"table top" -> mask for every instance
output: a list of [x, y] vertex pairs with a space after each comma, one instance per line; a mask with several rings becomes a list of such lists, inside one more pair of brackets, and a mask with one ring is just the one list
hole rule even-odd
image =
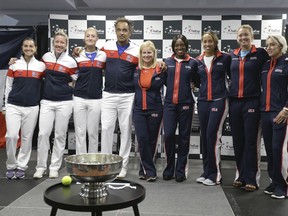
[[120, 209], [136, 205], [144, 200], [146, 192], [145, 188], [141, 185], [135, 182], [123, 180], [114, 180], [113, 183], [121, 183], [126, 184], [128, 183], [132, 186], [136, 186], [136, 189], [128, 187], [121, 189], [112, 189], [108, 187], [109, 194], [102, 198], [97, 198], [93, 199], [89, 198], [85, 198], [79, 195], [81, 188], [82, 184], [78, 184], [74, 183], [69, 186], [65, 186], [61, 183], [56, 184], [51, 186], [47, 188], [44, 194], [44, 201], [49, 205], [56, 208], [73, 211], [81, 211], [85, 212], [94, 211], [106, 211]]

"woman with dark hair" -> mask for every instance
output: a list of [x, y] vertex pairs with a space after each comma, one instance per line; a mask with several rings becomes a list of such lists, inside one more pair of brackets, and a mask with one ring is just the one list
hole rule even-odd
[[203, 173], [196, 181], [205, 185], [211, 186], [221, 183], [222, 177], [220, 167], [221, 143], [222, 130], [223, 124], [228, 112], [228, 103], [227, 79], [227, 75], [230, 75], [231, 56], [218, 50], [218, 39], [216, 34], [212, 32], [205, 32], [202, 37], [201, 40], [204, 51], [205, 52], [198, 57], [198, 72], [201, 82], [198, 99], [198, 112], [200, 124], [203, 161]]
[[[181, 182], [186, 180], [188, 171], [187, 159], [189, 154], [190, 136], [192, 117], [194, 110], [194, 101], [191, 90], [191, 82], [193, 82], [197, 87], [198, 83], [197, 64], [195, 60], [190, 57], [187, 53], [188, 49], [188, 39], [183, 35], [176, 35], [172, 41], [172, 45], [173, 55], [165, 60], [167, 67], [167, 86], [164, 104], [163, 120], [164, 124], [164, 131], [165, 149], [167, 165], [163, 173], [163, 179], [168, 180], [172, 179], [175, 173], [176, 181]], [[179, 131], [179, 137], [176, 143], [176, 137], [175, 132], [178, 125]], [[178, 146], [177, 151], [177, 157], [176, 168], [175, 165], [175, 161], [176, 145]]]
[[261, 120], [264, 142], [267, 156], [268, 168], [268, 173], [271, 180], [271, 184], [265, 188], [264, 193], [265, 193], [276, 199], [283, 199], [288, 197], [288, 187], [287, 189], [288, 181], [288, 162], [287, 141], [288, 137], [287, 133], [288, 111], [288, 66], [287, 45], [286, 39], [282, 36], [278, 35], [270, 35], [266, 40], [267, 51], [270, 58], [271, 59], [264, 64], [261, 74], [262, 88], [263, 89], [261, 99]]
[[[44, 63], [37, 60], [34, 56], [37, 50], [36, 42], [31, 38], [27, 38], [23, 40], [22, 47], [22, 55], [19, 60], [16, 60], [14, 64], [10, 65], [7, 75], [5, 93], [6, 125], [7, 129], [6, 136], [6, 143], [7, 159], [6, 163], [7, 169], [6, 175], [7, 179], [12, 179], [14, 178], [21, 179], [25, 177], [25, 171], [28, 167], [27, 165], [30, 158], [32, 147], [32, 140], [34, 131], [37, 121], [39, 110], [40, 95], [42, 79], [46, 68]], [[19, 131], [21, 128], [21, 145], [17, 159], [15, 155]]]

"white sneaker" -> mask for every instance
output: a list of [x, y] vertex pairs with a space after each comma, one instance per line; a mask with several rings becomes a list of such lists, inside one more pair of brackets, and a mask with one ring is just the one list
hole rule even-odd
[[117, 178], [122, 179], [120, 178], [125, 178], [127, 174], [127, 169], [126, 168], [122, 168], [121, 171], [117, 177]]
[[196, 179], [196, 182], [199, 183], [203, 183], [206, 179], [204, 177], [200, 177]]
[[49, 174], [49, 178], [58, 178], [59, 174], [58, 176], [58, 171], [56, 170], [50, 170]]
[[205, 179], [207, 180], [203, 181], [203, 184], [207, 186], [215, 186], [216, 184], [216, 183], [209, 179]]
[[43, 177], [44, 174], [45, 176], [46, 172], [45, 170], [36, 170], [36, 171], [33, 176], [33, 178], [39, 179]]

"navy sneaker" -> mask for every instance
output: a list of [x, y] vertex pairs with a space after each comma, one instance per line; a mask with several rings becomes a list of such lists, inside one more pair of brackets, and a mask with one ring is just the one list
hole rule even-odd
[[21, 179], [25, 177], [25, 171], [20, 169], [17, 169], [15, 173], [16, 180], [17, 179]]
[[264, 189], [264, 193], [270, 195], [272, 195], [275, 189], [274, 185], [271, 183], [269, 186]]
[[155, 176], [151, 177], [147, 177], [147, 182], [155, 182], [157, 178], [158, 177]]
[[273, 193], [271, 196], [272, 198], [279, 199], [285, 199], [286, 197], [286, 196], [280, 193], [274, 192]]
[[15, 175], [15, 169], [9, 169], [11, 170], [7, 170], [6, 173], [6, 178], [9, 179], [15, 179], [16, 178]]

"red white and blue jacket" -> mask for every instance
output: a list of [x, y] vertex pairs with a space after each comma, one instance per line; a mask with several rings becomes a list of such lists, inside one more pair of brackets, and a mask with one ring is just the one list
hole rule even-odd
[[259, 97], [261, 93], [260, 86], [260, 75], [262, 67], [269, 57], [266, 51], [262, 48], [257, 48], [253, 45], [250, 52], [242, 59], [240, 55], [241, 48], [239, 48], [230, 53], [232, 58], [230, 70], [232, 75], [230, 77], [231, 83], [229, 87], [229, 97], [240, 98]]
[[105, 52], [98, 50], [97, 49], [97, 54], [94, 60], [92, 61], [86, 56], [85, 51], [81, 52], [79, 57], [75, 58], [78, 64], [78, 70], [79, 68], [77, 80], [74, 89], [74, 94], [75, 96], [87, 99], [98, 99], [102, 98], [103, 80], [103, 69], [105, 68], [106, 56]]
[[130, 42], [128, 47], [119, 57], [116, 41], [112, 40], [114, 41], [109, 41], [105, 43], [104, 47], [101, 49], [106, 53], [107, 59], [106, 59], [105, 82], [105, 86], [104, 91], [114, 93], [133, 93], [134, 89], [133, 78], [135, 69], [138, 65], [138, 59], [139, 47]]
[[163, 107], [161, 94], [161, 90], [166, 79], [166, 75], [167, 75], [165, 72], [161, 73], [159, 68], [157, 67], [155, 68], [145, 69], [139, 70], [141, 69], [137, 68], [134, 74], [135, 95], [134, 104], [134, 110], [138, 111], [145, 110], [155, 111], [156, 110], [162, 110]]
[[198, 64], [198, 73], [200, 77], [201, 84], [200, 86], [198, 100], [201, 101], [211, 101], [216, 100], [223, 99], [227, 98], [228, 94], [227, 88], [226, 86], [227, 80], [227, 76], [230, 76], [230, 72], [231, 56], [225, 53], [218, 51], [212, 61], [211, 67], [209, 72], [204, 62], [204, 57], [205, 53], [204, 53], [198, 57], [197, 56]]
[[165, 103], [181, 104], [182, 103], [193, 103], [195, 102], [192, 95], [191, 88], [191, 82], [194, 82], [195, 86], [199, 86], [199, 77], [197, 73], [198, 67], [196, 60], [192, 58], [186, 53], [186, 57], [180, 63], [176, 60], [174, 55], [166, 59], [165, 62], [167, 66], [167, 77], [166, 86], [167, 86], [165, 98]]
[[260, 111], [274, 111], [278, 112], [282, 110], [284, 106], [288, 108], [288, 55], [285, 54], [276, 59], [274, 57], [266, 62], [263, 67], [261, 73], [262, 94], [261, 97], [261, 106]]
[[43, 99], [54, 101], [63, 101], [72, 100], [73, 88], [69, 84], [72, 80], [72, 76], [76, 74], [77, 70], [77, 64], [75, 59], [74, 59], [65, 52], [63, 52], [57, 59], [54, 52], [48, 52], [43, 55], [42, 60], [46, 66], [46, 70], [44, 86], [43, 91]]
[[38, 60], [34, 57], [27, 63], [22, 55], [19, 60], [17, 60], [14, 64], [10, 65], [7, 75], [5, 93], [5, 103], [26, 107], [31, 106], [35, 106], [39, 105], [39, 103], [41, 96], [41, 87], [42, 79], [44, 75], [45, 68], [46, 68], [44, 63]]

